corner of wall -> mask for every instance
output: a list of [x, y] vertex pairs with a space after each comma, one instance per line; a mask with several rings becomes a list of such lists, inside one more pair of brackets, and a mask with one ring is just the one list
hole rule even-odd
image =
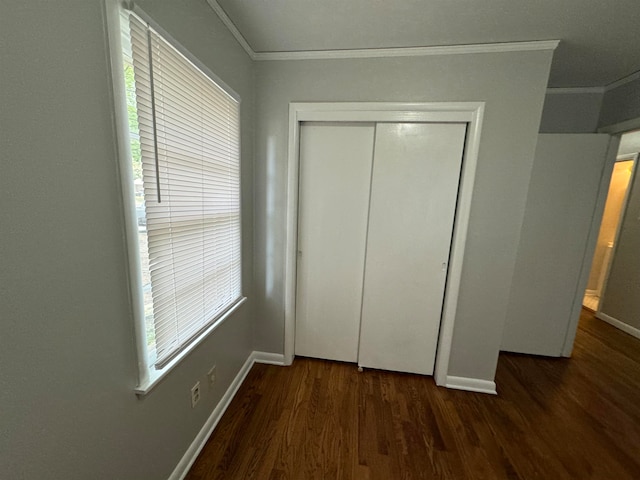
[[629, 77], [631, 80], [621, 84], [614, 88], [605, 92], [601, 111], [599, 116], [598, 127], [601, 129], [614, 125], [632, 121], [635, 119], [639, 120], [636, 128], [640, 128], [640, 74], [635, 74]]

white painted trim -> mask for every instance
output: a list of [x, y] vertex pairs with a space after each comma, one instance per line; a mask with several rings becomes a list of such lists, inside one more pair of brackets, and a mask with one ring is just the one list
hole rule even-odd
[[[627, 154], [619, 155], [616, 158], [616, 162], [632, 161], [636, 162], [640, 154], [638, 153], [631, 153]], [[630, 179], [630, 183], [628, 184], [631, 184], [632, 179]], [[634, 165], [635, 167], [635, 162]]]
[[561, 88], [551, 87], [546, 89], [546, 95], [555, 94], [604, 94], [605, 90], [605, 87], [575, 87]]
[[604, 86], [584, 87], [548, 87], [545, 94], [603, 94], [633, 81], [640, 79], [640, 71], [631, 74]]
[[515, 42], [478, 44], [433, 46], [411, 47], [329, 50], [266, 52], [255, 52], [255, 60], [260, 61], [295, 60], [342, 59], [364, 58], [405, 57], [486, 53], [498, 53], [547, 50], [555, 50], [559, 44], [559, 40]]
[[468, 123], [466, 143], [459, 189], [459, 198], [456, 214], [450, 260], [434, 374], [437, 385], [446, 385], [457, 304], [473, 189], [485, 102], [418, 103], [366, 103], [291, 103], [289, 111], [289, 127], [286, 242], [284, 360], [285, 364], [292, 364], [295, 350], [295, 323], [298, 195], [299, 139], [299, 122], [304, 121], [379, 121], [448, 122]]
[[448, 388], [488, 394], [497, 395], [496, 386], [495, 382], [486, 380], [471, 378], [451, 376], [447, 376], [445, 386]]
[[632, 119], [598, 128], [597, 133], [619, 134], [626, 133], [626, 132], [638, 129], [640, 129], [640, 116]]
[[285, 319], [284, 332], [284, 360], [286, 365], [291, 365], [295, 356], [296, 300], [297, 256], [297, 241], [298, 227], [297, 223], [298, 209], [299, 153], [299, 122], [298, 117], [299, 107], [291, 102], [289, 110], [289, 132], [287, 178], [287, 197], [285, 261], [285, 310], [284, 315]]
[[605, 86], [583, 87], [548, 87], [545, 94], [603, 94], [628, 83], [640, 79], [640, 71], [638, 71], [621, 79], [609, 84]]
[[640, 79], [640, 71], [637, 71], [618, 80], [605, 86], [604, 88], [606, 92], [610, 91], [621, 86], [636, 80]]
[[[561, 40], [546, 40], [456, 45], [380, 48], [325, 50], [279, 51], [255, 52], [246, 39], [217, 0], [205, 0], [253, 61], [294, 60], [371, 58], [402, 57], [445, 55], [514, 52], [528, 51], [555, 50], [558, 46]], [[548, 88], [547, 94], [603, 93], [614, 89], [640, 78], [640, 70], [604, 86], [586, 87]]]
[[169, 477], [169, 480], [181, 480], [185, 478], [191, 467], [213, 431], [222, 417], [255, 362], [255, 356], [256, 352], [252, 352], [247, 359], [232, 382], [191, 444]]
[[247, 301], [247, 297], [241, 297], [228, 310], [190, 342], [187, 346], [178, 353], [167, 363], [161, 368], [155, 368], [152, 364], [148, 368], [148, 376], [146, 382], [140, 382], [134, 390], [137, 395], [142, 396], [146, 395], [157, 385], [186, 357], [193, 351], [207, 338], [224, 323], [233, 316], [236, 311]]
[[555, 50], [559, 44], [560, 40], [529, 41], [479, 44], [410, 47], [358, 49], [287, 51], [255, 52], [249, 44], [246, 39], [222, 7], [217, 0], [206, 0], [208, 4], [232, 34], [252, 60], [257, 61], [291, 60], [363, 58], [400, 57], [486, 53], [517, 52], [526, 51]]
[[275, 365], [285, 365], [284, 359], [284, 355], [275, 353], [255, 351], [253, 353], [254, 361], [255, 363]]
[[455, 112], [466, 115], [462, 121], [467, 121], [478, 108], [484, 105], [484, 102], [435, 102], [431, 103], [421, 102], [291, 102], [289, 111], [294, 110], [297, 117], [304, 118], [304, 121], [314, 121], [319, 112], [350, 112], [354, 116], [363, 113], [370, 116], [365, 118], [375, 118], [379, 112], [389, 112], [404, 115], [408, 121], [413, 121], [412, 115], [420, 115], [425, 113], [442, 112]]
[[256, 54], [242, 34], [221, 6], [216, 0], [206, 0], [208, 4], [214, 11], [236, 40], [249, 56], [252, 60], [256, 60]]
[[633, 161], [632, 171], [625, 193], [615, 232], [612, 251], [610, 253], [607, 265], [605, 265], [606, 270], [603, 283], [601, 289], [600, 299], [598, 303], [598, 308], [596, 314], [602, 313], [601, 308], [604, 303], [606, 295], [608, 283], [614, 258], [615, 258], [619, 244], [619, 240], [626, 214], [631, 194], [632, 187], [634, 184], [638, 169], [637, 160], [638, 162], [639, 153], [631, 153], [633, 154], [628, 154], [617, 156], [616, 163], [622, 161]]
[[148, 353], [146, 341], [146, 332], [144, 308], [144, 295], [142, 289], [142, 276], [140, 263], [137, 217], [135, 210], [135, 195], [132, 170], [130, 162], [131, 154], [130, 150], [128, 116], [126, 102], [126, 93], [122, 55], [120, 16], [121, 3], [117, 0], [105, 0], [104, 4], [106, 27], [108, 38], [108, 44], [113, 102], [113, 121], [116, 132], [117, 156], [121, 190], [123, 198], [125, 223], [124, 235], [126, 244], [130, 301], [134, 323], [136, 351], [138, 371], [138, 385], [144, 385], [150, 382], [150, 366], [148, 362]]
[[598, 312], [595, 314], [596, 318], [597, 318], [608, 323], [613, 326], [636, 338], [640, 339], [640, 329], [636, 328], [625, 323], [602, 312]]
[[584, 294], [587, 286], [592, 264], [594, 254], [601, 224], [611, 177], [616, 159], [619, 143], [619, 137], [611, 137], [609, 141], [605, 162], [602, 171], [597, 193], [596, 203], [593, 209], [591, 222], [585, 245], [583, 252], [583, 258], [580, 272], [576, 286], [573, 303], [571, 310], [561, 354], [563, 357], [570, 357], [572, 352], [584, 299]]
[[449, 362], [453, 337], [454, 323], [457, 307], [459, 290], [462, 274], [462, 268], [472, 199], [472, 195], [476, 169], [484, 110], [484, 103], [474, 111], [474, 118], [469, 122], [459, 189], [458, 205], [455, 219], [450, 262], [444, 301], [443, 310], [434, 375], [434, 379], [438, 385], [442, 385], [448, 375]]
[[283, 355], [265, 352], [253, 351], [248, 357], [236, 376], [187, 450], [170, 476], [168, 480], [183, 480], [186, 476], [194, 462], [227, 409], [254, 364], [258, 363], [278, 365], [283, 365]]

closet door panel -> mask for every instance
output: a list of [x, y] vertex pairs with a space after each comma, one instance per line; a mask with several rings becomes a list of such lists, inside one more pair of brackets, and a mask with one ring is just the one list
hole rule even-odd
[[356, 362], [362, 297], [362, 289], [374, 132], [374, 124], [316, 123], [304, 123], [300, 135], [300, 158], [297, 283], [295, 351], [297, 355], [343, 361]]
[[378, 124], [376, 133], [366, 258], [359, 355], [359, 366], [432, 375], [439, 329], [466, 128], [464, 124]]

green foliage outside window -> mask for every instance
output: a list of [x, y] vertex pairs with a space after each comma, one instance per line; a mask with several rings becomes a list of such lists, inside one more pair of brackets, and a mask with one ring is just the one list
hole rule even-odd
[[142, 174], [141, 151], [139, 136], [139, 129], [136, 103], [135, 90], [134, 71], [132, 65], [127, 64], [125, 67], [125, 80], [127, 103], [127, 109], [129, 125], [130, 129], [132, 162], [134, 180], [142, 180]]

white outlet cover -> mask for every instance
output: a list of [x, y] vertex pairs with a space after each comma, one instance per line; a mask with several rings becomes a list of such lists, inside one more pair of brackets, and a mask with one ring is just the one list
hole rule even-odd
[[200, 383], [198, 380], [191, 389], [191, 403], [193, 409], [199, 401], [200, 399]]

